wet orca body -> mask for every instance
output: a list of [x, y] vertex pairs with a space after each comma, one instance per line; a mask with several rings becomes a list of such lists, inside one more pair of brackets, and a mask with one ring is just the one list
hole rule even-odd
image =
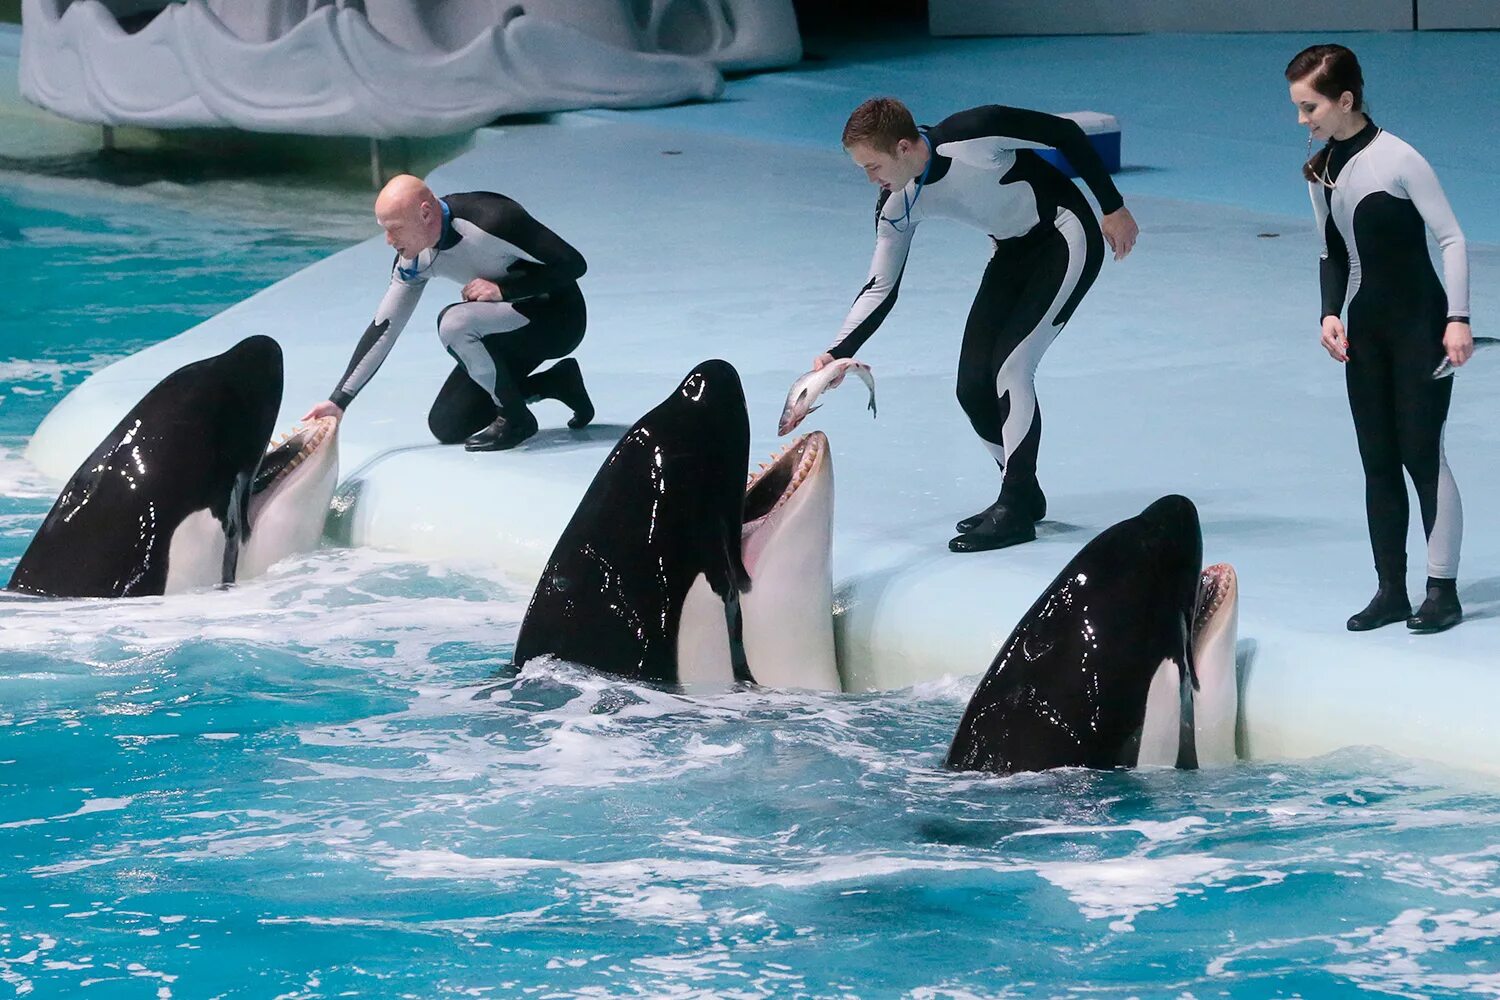
[[163, 379], [119, 422], [69, 480], [21, 559], [7, 588], [15, 593], [55, 597], [121, 597], [157, 595], [233, 581], [261, 571], [275, 559], [317, 544], [337, 475], [336, 423], [330, 417], [299, 430], [267, 454], [283, 390], [282, 351], [272, 338], [254, 335], [216, 356], [184, 366]]
[[[1138, 515], [1112, 526], [1083, 547], [1032, 606], [1000, 650], [967, 707], [945, 762], [950, 769], [1007, 773], [1070, 766], [1110, 768], [1151, 764], [1189, 766], [1196, 765], [1192, 708], [1201, 670], [1208, 669], [1215, 679], [1213, 725], [1229, 725], [1229, 755], [1233, 745], [1233, 637], [1226, 638], [1226, 622], [1231, 630], [1237, 599], [1233, 571], [1226, 566], [1202, 571], [1202, 536], [1196, 508], [1186, 497], [1167, 495]], [[1219, 748], [1226, 742], [1218, 733], [1199, 737]], [[1199, 663], [1200, 650], [1210, 650], [1213, 663]]]
[[603, 463], [558, 542], [529, 605], [516, 645], [516, 667], [543, 654], [631, 679], [670, 684], [682, 683], [680, 663], [698, 661], [702, 650], [728, 649], [730, 680], [752, 680], [744, 660], [738, 597], [750, 585], [740, 553], [749, 432], [745, 401], [738, 374], [727, 362], [712, 359], [697, 366], [664, 401], [631, 426]]

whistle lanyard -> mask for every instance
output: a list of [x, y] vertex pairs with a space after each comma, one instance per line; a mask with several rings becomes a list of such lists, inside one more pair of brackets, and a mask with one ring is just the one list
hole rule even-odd
[[927, 146], [929, 154], [921, 175], [918, 179], [915, 194], [908, 196], [904, 186], [902, 191], [904, 210], [901, 222], [905, 227], [898, 225], [896, 220], [888, 219], [884, 220], [897, 232], [903, 234], [910, 230], [910, 213], [915, 206], [923, 190], [933, 161], [934, 152], [925, 131], [920, 133], [923, 141]]
[[[441, 250], [435, 246], [432, 250], [432, 254], [425, 267], [420, 264], [420, 252], [409, 268], [398, 263], [396, 267], [397, 274], [403, 282], [413, 282], [432, 269]], [[445, 200], [438, 199], [442, 216], [442, 225], [438, 245], [442, 244], [443, 240], [451, 226], [451, 212]]]

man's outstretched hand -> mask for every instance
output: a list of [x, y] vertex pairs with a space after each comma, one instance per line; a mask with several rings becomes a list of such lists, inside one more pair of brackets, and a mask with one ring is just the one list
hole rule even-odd
[[330, 400], [324, 400], [314, 405], [301, 419], [303, 423], [327, 416], [331, 416], [339, 420], [343, 418], [344, 410]]

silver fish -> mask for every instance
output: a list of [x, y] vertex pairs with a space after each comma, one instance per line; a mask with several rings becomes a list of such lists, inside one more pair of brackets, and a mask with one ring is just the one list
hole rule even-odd
[[870, 393], [868, 407], [872, 415], [876, 414], [876, 405], [873, 374], [869, 365], [850, 358], [843, 358], [830, 363], [819, 369], [807, 372], [796, 380], [789, 391], [778, 425], [778, 435], [787, 435], [810, 413], [820, 407], [813, 403], [823, 392], [840, 384], [846, 374], [852, 372], [866, 384]]

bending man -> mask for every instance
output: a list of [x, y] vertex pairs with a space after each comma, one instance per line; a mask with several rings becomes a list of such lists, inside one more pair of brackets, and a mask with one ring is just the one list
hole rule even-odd
[[[418, 178], [405, 174], [392, 179], [377, 197], [374, 212], [396, 254], [389, 287], [330, 399], [316, 405], [303, 417], [340, 416], [378, 369], [413, 312], [428, 279], [436, 274], [462, 284], [462, 300], [444, 307], [438, 319], [439, 338], [457, 364], [437, 395], [429, 415], [429, 429], [442, 444], [463, 440], [468, 451], [512, 449], [535, 433], [538, 425], [527, 404], [540, 398], [555, 398], [574, 410], [569, 427], [585, 427], [594, 414], [577, 362], [567, 356], [580, 344], [585, 328], [585, 306], [577, 281], [587, 267], [579, 252], [533, 218], [514, 199], [488, 192], [456, 193], [439, 198]], [[542, 361], [565, 358], [545, 371], [533, 374]]]
[[[831, 348], [813, 362], [815, 368], [853, 354], [875, 332], [895, 302], [914, 230], [926, 218], [949, 218], [990, 234], [994, 249], [968, 317], [958, 364], [957, 395], [966, 415], [1004, 473], [999, 497], [990, 507], [959, 522], [949, 548], [960, 553], [993, 549], [1035, 539], [1034, 522], [1045, 516], [1046, 502], [1035, 472], [1042, 423], [1032, 381], [1038, 363], [1098, 275], [1106, 239], [1118, 260], [1130, 252], [1139, 231], [1096, 151], [1076, 122], [1039, 112], [999, 106], [982, 106], [954, 114], [930, 129], [919, 130], [906, 106], [889, 97], [865, 101], [850, 117], [843, 133], [844, 148], [880, 189], [876, 215], [876, 247], [870, 273]], [[1081, 191], [1060, 171], [1033, 151], [1042, 146], [1060, 150], [1089, 186], [1104, 213], [1101, 225]]]

